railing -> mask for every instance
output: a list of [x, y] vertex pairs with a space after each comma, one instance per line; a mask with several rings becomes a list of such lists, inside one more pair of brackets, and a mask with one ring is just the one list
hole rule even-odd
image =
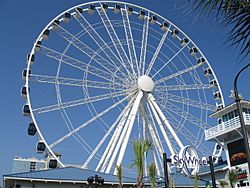
[[[205, 131], [205, 140], [207, 140], [211, 139], [228, 132], [237, 128], [240, 128], [240, 122], [239, 117], [236, 117], [220, 124], [210, 128], [206, 130]], [[250, 114], [243, 114], [244, 119], [246, 126], [250, 125]]]

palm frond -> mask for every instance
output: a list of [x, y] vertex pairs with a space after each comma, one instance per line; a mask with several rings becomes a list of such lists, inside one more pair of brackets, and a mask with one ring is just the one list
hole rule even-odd
[[189, 0], [193, 5], [193, 11], [197, 11], [201, 15], [209, 17], [214, 15], [217, 21], [226, 26], [230, 28], [226, 42], [232, 46], [236, 46], [240, 51], [240, 55], [244, 58], [249, 55], [250, 51], [250, 4], [249, 0], [193, 0]]
[[148, 169], [150, 178], [151, 180], [151, 187], [154, 188], [155, 188], [156, 180], [156, 166], [154, 162], [150, 164]]

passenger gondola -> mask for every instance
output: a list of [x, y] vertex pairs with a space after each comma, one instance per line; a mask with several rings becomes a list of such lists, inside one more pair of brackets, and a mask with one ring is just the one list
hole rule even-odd
[[28, 131], [28, 135], [33, 136], [36, 134], [37, 130], [35, 126], [34, 122], [32, 122], [29, 124]]

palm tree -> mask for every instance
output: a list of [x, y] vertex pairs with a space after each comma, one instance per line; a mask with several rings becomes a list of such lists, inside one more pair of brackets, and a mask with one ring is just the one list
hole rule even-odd
[[122, 170], [121, 166], [116, 166], [117, 174], [118, 179], [119, 183], [118, 188], [122, 188]]
[[230, 30], [228, 34], [228, 38], [226, 42], [229, 42], [231, 46], [234, 45], [240, 48], [240, 53], [243, 58], [249, 55], [250, 51], [250, 37], [249, 32], [250, 34], [250, 1], [248, 0], [205, 0], [207, 1], [201, 0], [187, 0], [193, 4], [191, 4], [192, 8], [190, 9], [193, 11], [199, 12], [199, 14], [208, 17], [214, 16], [218, 22], [225, 26], [229, 26]]
[[194, 177], [194, 188], [198, 188], [198, 174], [195, 174]]
[[149, 165], [149, 169], [148, 169], [151, 182], [151, 187], [154, 188], [155, 188], [156, 182], [156, 166], [154, 162]]
[[234, 188], [234, 186], [237, 181], [237, 175], [235, 170], [229, 170], [228, 178], [230, 186], [232, 187], [230, 188]]
[[137, 180], [137, 187], [141, 188], [142, 187], [143, 187], [143, 181], [144, 164], [145, 154], [148, 150], [152, 148], [151, 143], [149, 140], [144, 140], [140, 139], [133, 141], [133, 147], [135, 158], [135, 159], [131, 167], [136, 165], [138, 173]]
[[224, 180], [219, 180], [219, 185], [223, 188], [227, 186], [229, 184]]

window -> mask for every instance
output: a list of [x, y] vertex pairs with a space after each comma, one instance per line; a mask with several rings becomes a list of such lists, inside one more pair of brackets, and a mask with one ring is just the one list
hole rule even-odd
[[229, 118], [229, 120], [234, 118], [234, 114], [233, 111], [228, 114]]
[[30, 162], [30, 171], [35, 171], [36, 169], [36, 162]]
[[240, 116], [239, 115], [238, 110], [234, 110], [234, 117]]
[[222, 116], [223, 122], [229, 121], [228, 120], [228, 115], [227, 114]]

